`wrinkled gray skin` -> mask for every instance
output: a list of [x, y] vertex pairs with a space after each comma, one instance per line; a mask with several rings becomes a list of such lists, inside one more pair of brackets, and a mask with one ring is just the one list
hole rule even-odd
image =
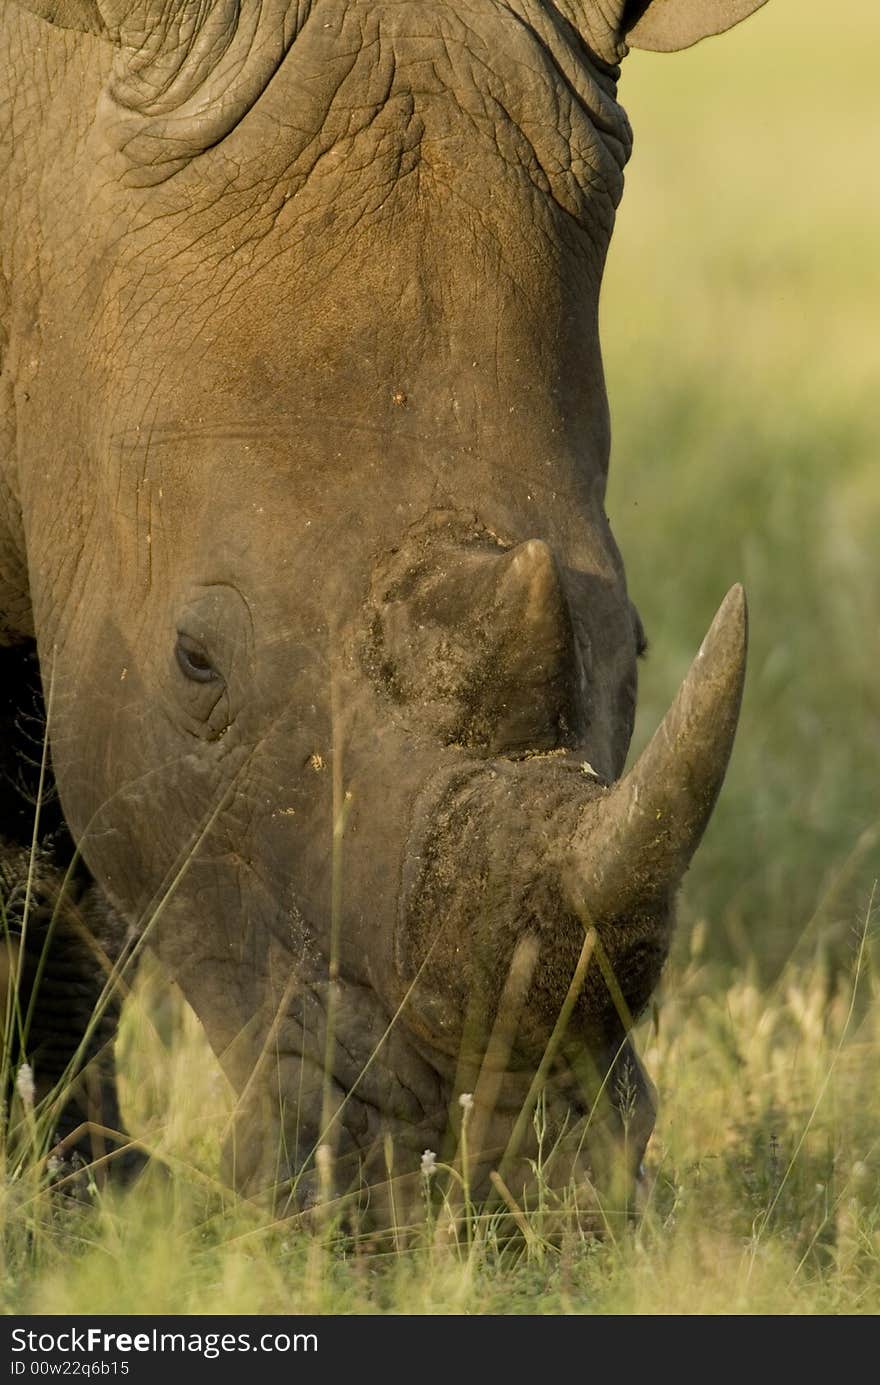
[[[50, 712], [51, 747], [64, 814], [92, 874], [124, 919], [150, 936], [198, 1015], [240, 1098], [229, 1174], [250, 1193], [297, 1178], [319, 1140], [336, 1151], [338, 1188], [384, 1176], [383, 1137], [395, 1137], [395, 1171], [412, 1172], [424, 1147], [440, 1151], [460, 1090], [478, 1088], [479, 1159], [496, 1164], [567, 993], [591, 922], [600, 936], [550, 1072], [552, 1119], [576, 1121], [601, 1095], [577, 1168], [600, 1170], [616, 1141], [634, 1171], [653, 1124], [653, 1097], [625, 1037], [656, 983], [668, 948], [672, 897], [713, 805], [730, 748], [742, 679], [744, 616], [740, 594], [731, 595], [644, 765], [618, 786], [632, 730], [640, 633], [604, 508], [610, 431], [597, 332], [598, 291], [631, 137], [615, 88], [627, 41], [677, 48], [741, 19], [758, 0], [566, 1], [394, 0], [4, 0], [0, 22], [0, 630], [7, 645], [36, 637]], [[488, 1032], [512, 1030], [479, 1078]]]

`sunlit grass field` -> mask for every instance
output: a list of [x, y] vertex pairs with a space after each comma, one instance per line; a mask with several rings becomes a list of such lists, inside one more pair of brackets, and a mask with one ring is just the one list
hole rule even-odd
[[880, 350], [876, 339], [880, 298], [877, 55], [880, 19], [871, 0], [853, 0], [832, 27], [820, 0], [775, 0], [741, 29], [682, 55], [631, 55], [621, 86], [637, 138], [602, 297], [603, 336], [615, 440], [608, 508], [650, 640], [634, 754], [657, 724], [728, 586], [742, 579], [750, 596], [752, 641], [745, 706], [730, 771], [716, 814], [681, 894], [676, 948], [655, 1007], [639, 1028], [639, 1047], [661, 1097], [642, 1219], [588, 1239], [551, 1198], [522, 1209], [520, 1230], [496, 1214], [440, 1234], [429, 1210], [393, 1238], [354, 1245], [325, 1225], [272, 1224], [264, 1210], [239, 1202], [218, 1182], [219, 1144], [232, 1099], [194, 1018], [149, 965], [125, 1011], [120, 1047], [124, 1107], [131, 1131], [158, 1155], [134, 1194], [86, 1192], [80, 1202], [47, 1193], [45, 1166], [9, 1155], [0, 1203], [0, 1304], [7, 1313], [880, 1313], [880, 954], [876, 941], [880, 907]]

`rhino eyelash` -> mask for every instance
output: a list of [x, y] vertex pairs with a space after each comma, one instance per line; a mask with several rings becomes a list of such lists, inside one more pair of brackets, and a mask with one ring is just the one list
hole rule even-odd
[[207, 684], [222, 681], [221, 676], [211, 663], [207, 656], [195, 641], [183, 634], [178, 634], [175, 654], [177, 663], [184, 676], [191, 681], [202, 684]]

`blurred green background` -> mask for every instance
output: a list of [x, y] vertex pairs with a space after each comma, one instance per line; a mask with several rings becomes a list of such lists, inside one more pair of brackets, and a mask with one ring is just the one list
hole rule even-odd
[[743, 580], [751, 607], [750, 667], [738, 741], [718, 809], [682, 892], [677, 948], [702, 920], [711, 957], [750, 963], [768, 980], [793, 949], [818, 947], [842, 959], [880, 871], [880, 543], [880, 63], [880, 7], [868, 0], [832, 7], [818, 0], [772, 0], [740, 28], [679, 55], [632, 53], [624, 65], [621, 93], [636, 135], [602, 299], [602, 330], [614, 432], [608, 508], [652, 647], [642, 673], [636, 752], [661, 716], [729, 584]]

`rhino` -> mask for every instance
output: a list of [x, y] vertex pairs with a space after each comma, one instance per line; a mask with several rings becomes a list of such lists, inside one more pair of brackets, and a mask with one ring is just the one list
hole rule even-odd
[[337, 1192], [420, 1178], [437, 1157], [458, 1158], [464, 1127], [474, 1189], [499, 1169], [516, 1194], [535, 1155], [537, 1106], [565, 1186], [635, 1188], [657, 1103], [630, 1036], [657, 984], [670, 946], [675, 896], [717, 798], [735, 733], [745, 669], [746, 609], [741, 587], [729, 591], [665, 719], [627, 772], [643, 635], [605, 509], [610, 424], [597, 329], [598, 292], [632, 138], [616, 85], [629, 46], [675, 51], [743, 20], [762, 0], [3, 0], [0, 22], [0, 640], [13, 690], [16, 658], [39, 660], [60, 816], [115, 932], [150, 944], [197, 1014], [237, 1097], [223, 1168], [239, 1191], [309, 1204], [330, 1181]]

